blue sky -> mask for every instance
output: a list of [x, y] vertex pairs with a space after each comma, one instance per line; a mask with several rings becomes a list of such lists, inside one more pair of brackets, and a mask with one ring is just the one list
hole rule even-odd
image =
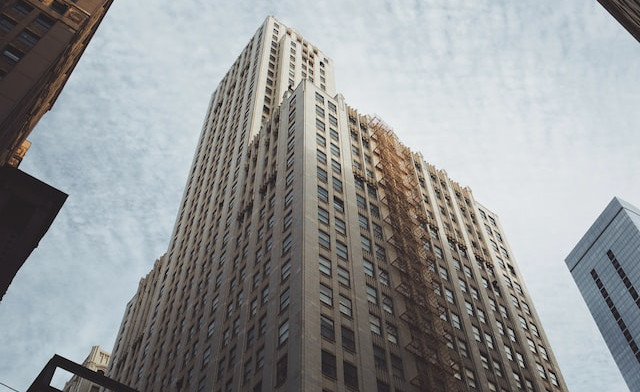
[[626, 387], [563, 261], [567, 254], [614, 195], [640, 206], [640, 133], [636, 127], [640, 120], [640, 45], [594, 0], [540, 0], [533, 2], [496, 0], [352, 1], [278, 2], [144, 1], [116, 0], [52, 111], [44, 117], [30, 138], [34, 144], [20, 168], [70, 194], [58, 218], [12, 283], [0, 306], [0, 381], [24, 391], [54, 352], [81, 362], [95, 343], [111, 350], [125, 306], [137, 288], [138, 281], [166, 249], [209, 98], [213, 89], [267, 15], [274, 15], [309, 39], [335, 61], [337, 90], [360, 112], [380, 115], [412, 149], [474, 191], [475, 198], [499, 215], [570, 390], [624, 392]]

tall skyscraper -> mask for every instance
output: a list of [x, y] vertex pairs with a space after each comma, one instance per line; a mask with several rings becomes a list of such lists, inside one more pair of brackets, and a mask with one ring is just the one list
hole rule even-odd
[[42, 116], [51, 108], [113, 0], [3, 0], [0, 4], [0, 218], [0, 300], [5, 293], [15, 275], [49, 228], [66, 199], [66, 194], [25, 173], [17, 168], [31, 144], [26, 139]]
[[637, 0], [598, 0], [601, 5], [637, 40], [640, 42], [640, 2]]
[[475, 201], [471, 193], [404, 146], [382, 120], [357, 113], [335, 90], [332, 60], [293, 30], [270, 16], [254, 35], [213, 94], [167, 253], [158, 259], [127, 306], [108, 373], [112, 377], [139, 390], [250, 391], [319, 391], [567, 391], [496, 215]]
[[635, 391], [640, 390], [640, 298], [638, 292], [640, 288], [640, 210], [619, 198], [614, 198], [596, 220], [566, 259], [566, 263], [600, 330], [630, 390]]

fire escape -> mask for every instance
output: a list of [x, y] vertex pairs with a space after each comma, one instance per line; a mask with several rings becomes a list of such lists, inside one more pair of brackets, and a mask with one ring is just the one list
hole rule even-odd
[[453, 336], [452, 328], [446, 320], [445, 306], [438, 304], [439, 298], [434, 291], [434, 285], [441, 279], [436, 272], [435, 256], [425, 244], [429, 242], [428, 226], [430, 222], [421, 205], [421, 194], [414, 168], [414, 161], [410, 150], [401, 144], [391, 129], [380, 118], [374, 117], [369, 124], [380, 160], [377, 166], [381, 174], [378, 184], [383, 193], [382, 201], [387, 209], [385, 220], [392, 232], [388, 240], [396, 252], [391, 261], [401, 281], [394, 289], [404, 298], [405, 310], [401, 317], [411, 331], [411, 340], [405, 344], [405, 349], [414, 355], [417, 373], [410, 382], [422, 391], [439, 392], [465, 391], [464, 385], [460, 380], [459, 358], [455, 362], [451, 355], [458, 355], [447, 347], [444, 335]]

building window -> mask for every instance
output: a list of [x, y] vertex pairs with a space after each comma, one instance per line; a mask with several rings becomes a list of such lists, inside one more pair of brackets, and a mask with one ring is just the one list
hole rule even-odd
[[325, 257], [321, 255], [319, 255], [319, 268], [320, 272], [328, 276], [331, 276], [331, 260], [330, 260]]
[[392, 373], [394, 377], [394, 378], [399, 380], [404, 381], [404, 373], [402, 359], [394, 354], [390, 354], [390, 360]]
[[372, 278], [375, 278], [375, 268], [372, 262], [366, 259], [363, 259], [363, 268], [366, 275]]
[[470, 369], [469, 368], [465, 368], [465, 374], [468, 386], [471, 388], [475, 389], [476, 387], [476, 383], [475, 376], [474, 372]]
[[361, 244], [363, 252], [370, 253], [371, 253], [371, 241], [368, 237], [361, 234]]
[[319, 230], [318, 238], [320, 246], [326, 249], [330, 249], [330, 235], [327, 233], [321, 230]]
[[289, 333], [289, 321], [287, 318], [280, 326], [278, 330], [278, 344], [281, 345], [285, 343], [288, 339]]
[[327, 157], [325, 153], [319, 149], [317, 151], [317, 159], [320, 163], [325, 164], [327, 163]]
[[55, 0], [50, 4], [50, 8], [62, 15], [63, 14], [67, 11], [69, 7], [68, 5], [56, 0]]
[[379, 317], [374, 315], [370, 313], [369, 316], [369, 323], [371, 332], [376, 335], [381, 336], [382, 332], [381, 321]]
[[556, 374], [550, 371], [548, 373], [552, 384], [555, 386], [559, 386], [559, 385]]
[[290, 234], [283, 240], [282, 247], [282, 253], [283, 255], [289, 252], [292, 246], [292, 235]]
[[318, 221], [326, 225], [329, 225], [329, 212], [323, 208], [322, 207], [318, 207]]
[[381, 284], [388, 287], [390, 286], [390, 279], [387, 271], [381, 268], [379, 268], [378, 273], [379, 280], [380, 284]]
[[378, 305], [378, 297], [377, 290], [373, 287], [369, 285], [366, 285], [366, 293], [369, 304], [370, 303], [374, 305]]
[[17, 23], [2, 14], [0, 17], [0, 31], [8, 32], [12, 30], [16, 27]]
[[10, 45], [4, 49], [4, 50], [2, 54], [4, 58], [13, 64], [18, 63], [24, 55], [21, 51]]
[[293, 199], [293, 190], [290, 190], [285, 196], [285, 208], [288, 207], [291, 203]]
[[334, 222], [335, 224], [335, 228], [336, 232], [342, 235], [346, 235], [346, 226], [345, 222], [341, 219], [337, 217], [335, 217]]
[[352, 389], [358, 389], [358, 381], [357, 368], [349, 362], [343, 361], [343, 373], [345, 386]]
[[339, 297], [339, 309], [341, 313], [348, 317], [352, 317], [352, 304], [351, 300], [342, 294], [340, 294]]
[[453, 327], [457, 329], [461, 329], [460, 319], [458, 315], [452, 312], [450, 314], [451, 323]]
[[23, 30], [18, 36], [18, 40], [30, 47], [36, 46], [35, 45], [39, 39], [39, 37], [32, 33], [26, 30]]
[[320, 284], [320, 298], [321, 302], [329, 306], [333, 306], [333, 302], [332, 289], [323, 284]]
[[280, 359], [279, 359], [276, 365], [276, 387], [280, 386], [281, 385], [286, 381], [287, 375], [287, 354], [286, 354]]
[[291, 261], [292, 260], [288, 259], [282, 264], [281, 269], [281, 281], [283, 281], [287, 279], [290, 276], [291, 272]]
[[29, 14], [33, 9], [31, 6], [21, 1], [18, 1], [13, 5], [12, 10], [19, 14], [19, 15], [23, 17]]
[[386, 354], [384, 349], [374, 344], [373, 347], [374, 361], [376, 368], [381, 369], [387, 372]]
[[330, 150], [333, 155], [339, 157], [340, 155], [340, 148], [336, 145], [334, 143], [330, 143]]
[[33, 21], [33, 24], [38, 28], [43, 31], [47, 31], [52, 27], [55, 22], [52, 19], [45, 15], [41, 14]]
[[393, 324], [387, 322], [386, 325], [387, 340], [392, 344], [398, 344], [398, 332], [397, 327]]
[[256, 374], [263, 367], [264, 363], [264, 347], [262, 347], [257, 351], [256, 356], [256, 360], [255, 364]]
[[349, 328], [343, 325], [342, 327], [341, 325], [341, 332], [342, 344], [343, 348], [349, 351], [354, 352], [355, 352], [356, 349], [354, 332]]
[[341, 164], [332, 159], [331, 164], [332, 170], [337, 173], [340, 174], [341, 172]]
[[348, 260], [348, 250], [347, 245], [346, 245], [340, 241], [336, 241], [336, 252], [337, 256], [344, 260]]
[[267, 326], [267, 322], [266, 314], [262, 316], [259, 321], [259, 328], [258, 332], [259, 336], [261, 336], [265, 334]]
[[384, 311], [389, 314], [393, 314], [394, 313], [394, 309], [393, 302], [392, 298], [385, 295], [384, 294], [382, 301], [382, 306]]
[[336, 367], [336, 356], [324, 350], [322, 350], [321, 359], [322, 374], [328, 377], [335, 379], [337, 374]]
[[341, 193], [343, 192], [343, 186], [342, 181], [335, 177], [332, 177], [332, 181], [333, 187], [336, 192]]
[[458, 345], [460, 353], [462, 356], [468, 358], [469, 356], [469, 354], [466, 342], [464, 340], [458, 339]]
[[349, 271], [339, 266], [337, 268], [337, 276], [338, 282], [342, 285], [346, 287], [350, 287], [350, 276]]
[[281, 293], [280, 298], [280, 311], [284, 310], [289, 306], [290, 300], [289, 288], [287, 288]]
[[330, 318], [326, 316], [322, 315], [320, 317], [321, 325], [320, 323], [321, 331], [321, 336], [332, 341], [335, 339], [334, 321]]
[[324, 183], [326, 183], [328, 179], [327, 171], [320, 167], [318, 167], [317, 170], [317, 176], [318, 180]]
[[323, 202], [328, 203], [328, 191], [324, 188], [322, 186], [318, 186], [318, 199]]

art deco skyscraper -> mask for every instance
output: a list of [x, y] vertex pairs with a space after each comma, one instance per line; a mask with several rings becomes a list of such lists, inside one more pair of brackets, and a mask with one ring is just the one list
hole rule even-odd
[[468, 188], [463, 188], [400, 143], [388, 126], [378, 119], [360, 114], [335, 92], [332, 60], [294, 31], [269, 16], [250, 41], [213, 94], [169, 248], [141, 282], [137, 293], [127, 306], [108, 373], [117, 380], [143, 391], [185, 390], [204, 391], [464, 391], [567, 391], [564, 382], [495, 214], [478, 204]]
[[614, 198], [596, 220], [566, 259], [566, 263], [600, 330], [630, 390], [635, 391], [640, 390], [640, 297], [638, 293], [640, 289], [640, 209], [618, 198]]

